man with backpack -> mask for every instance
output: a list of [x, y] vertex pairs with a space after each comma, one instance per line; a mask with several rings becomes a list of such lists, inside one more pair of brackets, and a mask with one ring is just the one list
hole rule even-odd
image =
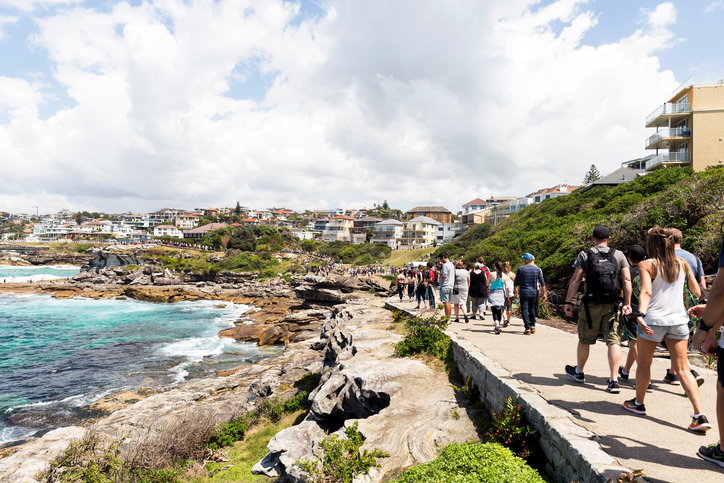
[[632, 288], [628, 261], [623, 253], [608, 247], [610, 232], [605, 226], [599, 226], [594, 229], [592, 236], [594, 247], [580, 252], [574, 265], [575, 270], [566, 296], [565, 313], [569, 317], [573, 315], [572, 300], [577, 291], [585, 274], [585, 290], [579, 307], [577, 359], [577, 366], [566, 365], [564, 372], [576, 381], [581, 383], [585, 382], [583, 370], [590, 353], [590, 346], [596, 343], [599, 331], [603, 332], [605, 342], [608, 348], [608, 360], [610, 372], [607, 391], [619, 394], [618, 371], [621, 355], [620, 345], [623, 326], [620, 323], [620, 314], [627, 315], [631, 312], [630, 304]]

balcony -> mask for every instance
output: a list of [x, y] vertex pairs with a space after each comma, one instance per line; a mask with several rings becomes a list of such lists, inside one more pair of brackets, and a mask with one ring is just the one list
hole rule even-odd
[[666, 127], [670, 125], [670, 121], [677, 121], [691, 113], [691, 103], [666, 103], [658, 107], [658, 108], [646, 118], [646, 127]]
[[671, 143], [680, 140], [685, 140], [691, 137], [691, 128], [667, 128], [660, 130], [655, 134], [647, 139], [645, 143], [645, 149], [668, 149]]
[[670, 152], [657, 155], [646, 161], [644, 168], [648, 170], [656, 169], [665, 165], [683, 165], [691, 163], [691, 152]]

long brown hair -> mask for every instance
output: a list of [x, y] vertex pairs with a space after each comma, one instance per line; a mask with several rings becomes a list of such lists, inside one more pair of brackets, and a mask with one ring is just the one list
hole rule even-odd
[[504, 263], [503, 261], [503, 269], [506, 274], [510, 273], [512, 269], [511, 270], [511, 265], [509, 261], [505, 261]]
[[671, 229], [660, 226], [655, 226], [649, 230], [646, 245], [646, 252], [653, 261], [657, 269], [657, 273], [665, 279], [667, 283], [673, 283], [678, 276], [681, 268], [675, 253], [675, 248], [674, 237]]
[[496, 261], [493, 266], [494, 271], [498, 273], [499, 277], [502, 278], [503, 270], [503, 263], [500, 261]]

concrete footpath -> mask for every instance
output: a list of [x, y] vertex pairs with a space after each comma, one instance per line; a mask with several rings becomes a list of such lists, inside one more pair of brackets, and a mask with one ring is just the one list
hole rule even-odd
[[[652, 367], [653, 392], [646, 395], [647, 416], [639, 416], [624, 409], [622, 403], [635, 396], [634, 382], [635, 366], [630, 381], [620, 381], [621, 391], [618, 395], [605, 391], [609, 371], [605, 344], [600, 341], [591, 348], [591, 354], [585, 368], [585, 384], [578, 383], [564, 373], [565, 364], [575, 365], [577, 336], [557, 329], [538, 324], [536, 334], [524, 335], [522, 319], [514, 319], [501, 335], [494, 335], [492, 317], [489, 312], [485, 319], [450, 324], [449, 330], [477, 347], [484, 355], [497, 362], [517, 380], [532, 387], [547, 402], [568, 412], [572, 422], [595, 434], [602, 449], [624, 467], [632, 469], [642, 469], [646, 480], [650, 482], [672, 482], [724, 483], [724, 469], [697, 456], [696, 452], [700, 446], [714, 443], [719, 439], [715, 419], [716, 371], [700, 368], [696, 370], [706, 379], [700, 390], [705, 412], [713, 426], [707, 435], [687, 430], [693, 410], [681, 387], [662, 382], [670, 363], [667, 357], [655, 357]], [[390, 302], [413, 312], [416, 304], [407, 302], [400, 303], [395, 296]], [[622, 363], [628, 350], [622, 346]]]

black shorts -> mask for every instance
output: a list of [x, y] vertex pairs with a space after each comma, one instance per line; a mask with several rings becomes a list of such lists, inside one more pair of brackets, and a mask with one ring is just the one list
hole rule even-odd
[[505, 297], [505, 302], [504, 307], [506, 311], [511, 311], [512, 309], [512, 302], [513, 298], [511, 297]]
[[624, 335], [628, 340], [632, 340], [637, 341], [637, 330], [638, 326], [637, 317], [632, 314], [627, 315], [623, 316], [624, 322]]
[[719, 383], [724, 387], [724, 363], [722, 363], [724, 360], [724, 350], [718, 345], [716, 349], [716, 354], [719, 358], [717, 364], [717, 374]]

